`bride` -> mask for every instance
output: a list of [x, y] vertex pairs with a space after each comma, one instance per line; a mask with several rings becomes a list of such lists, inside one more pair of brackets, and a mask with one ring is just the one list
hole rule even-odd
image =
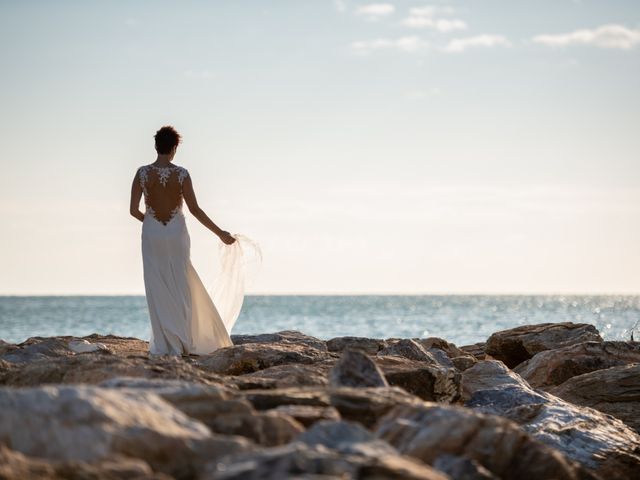
[[[219, 313], [190, 260], [190, 239], [182, 207], [184, 198], [190, 212], [206, 227], [214, 233], [228, 246], [237, 240], [228, 232], [219, 228], [198, 205], [189, 172], [183, 167], [171, 163], [182, 137], [172, 126], [164, 126], [157, 131], [154, 138], [157, 155], [155, 162], [139, 167], [134, 177], [131, 189], [130, 214], [142, 222], [141, 240], [145, 289], [151, 324], [150, 353], [175, 355], [206, 354], [218, 348], [233, 345]], [[146, 209], [144, 214], [138, 209], [143, 194]]]

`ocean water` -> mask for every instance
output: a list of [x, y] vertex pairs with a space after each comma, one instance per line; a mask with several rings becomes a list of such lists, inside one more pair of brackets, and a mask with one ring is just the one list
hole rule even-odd
[[[459, 345], [484, 341], [494, 331], [531, 323], [574, 321], [594, 324], [607, 340], [629, 339], [631, 330], [635, 328], [635, 339], [640, 338], [640, 296], [501, 296], [423, 295], [417, 296], [387, 295], [257, 295], [246, 297], [241, 313], [232, 333], [261, 333], [293, 329], [324, 339], [348, 335], [385, 338], [438, 336]], [[0, 296], [0, 339], [16, 344], [33, 336], [71, 335], [82, 336], [93, 333], [132, 336], [148, 340], [150, 331], [147, 307], [144, 296]]]

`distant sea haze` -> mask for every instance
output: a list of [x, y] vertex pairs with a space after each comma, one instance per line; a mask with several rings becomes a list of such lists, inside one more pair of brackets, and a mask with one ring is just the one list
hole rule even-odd
[[[482, 342], [494, 331], [532, 323], [573, 321], [594, 324], [605, 338], [611, 340], [629, 339], [631, 330], [640, 326], [640, 296], [503, 296], [431, 295], [251, 295], [246, 297], [241, 314], [232, 333], [261, 333], [292, 329], [324, 339], [340, 336], [362, 336], [383, 338], [437, 336], [459, 345]], [[94, 333], [130, 336], [148, 340], [151, 332], [145, 296], [1, 296], [0, 301], [0, 338], [13, 344], [34, 336], [70, 335], [83, 336]]]

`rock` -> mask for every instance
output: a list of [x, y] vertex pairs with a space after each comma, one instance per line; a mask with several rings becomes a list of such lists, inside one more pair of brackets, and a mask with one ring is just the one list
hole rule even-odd
[[572, 404], [594, 408], [599, 411], [614, 416], [620, 420], [640, 434], [640, 364], [618, 366], [596, 371], [573, 377], [562, 384], [549, 390], [550, 393]]
[[527, 381], [533, 387], [546, 389], [552, 386], [559, 385], [572, 377], [602, 369], [634, 363], [640, 363], [640, 342], [606, 341], [604, 342], [586, 342], [562, 348], [540, 352], [516, 367], [515, 371]]
[[112, 353], [105, 344], [101, 343], [92, 343], [84, 339], [79, 340], [72, 340], [68, 342], [69, 349], [75, 353], [89, 353], [93, 352], [102, 351], [106, 353]]
[[413, 340], [420, 344], [423, 348], [429, 351], [432, 349], [436, 349], [444, 351], [448, 357], [453, 358], [455, 357], [468, 355], [468, 353], [463, 351], [454, 344], [447, 341], [443, 339], [436, 337], [429, 337], [427, 338], [414, 338]]
[[470, 398], [466, 405], [479, 412], [499, 415], [514, 421], [525, 431], [541, 442], [561, 452], [569, 458], [581, 464], [604, 478], [632, 478], [640, 474], [640, 437], [620, 420], [592, 409], [574, 405], [547, 393], [533, 390], [524, 380], [497, 361], [484, 361], [465, 371], [462, 380], [464, 396]]
[[480, 414], [464, 407], [450, 406], [428, 402], [421, 404], [396, 407], [381, 419], [373, 432], [380, 438], [388, 442], [403, 454], [411, 456], [431, 465], [441, 456], [448, 455], [467, 458], [479, 463], [497, 477], [506, 480], [519, 480], [524, 478], [533, 480], [589, 478], [588, 473], [577, 464], [569, 460], [557, 451], [535, 440], [512, 422], [497, 416]]
[[418, 398], [396, 387], [378, 388], [359, 388], [343, 387], [326, 389], [319, 387], [300, 387], [283, 389], [242, 391], [241, 395], [252, 403], [255, 408], [259, 410], [271, 409], [283, 405], [306, 405], [324, 407], [332, 406], [337, 409], [343, 419], [359, 422], [366, 427], [372, 426], [380, 416], [397, 404], [410, 404], [420, 402]]
[[454, 367], [460, 371], [464, 371], [478, 363], [478, 360], [474, 356], [468, 355], [463, 356], [455, 357], [451, 359]]
[[326, 343], [328, 350], [332, 352], [341, 352], [347, 349], [354, 350], [361, 350], [370, 355], [375, 355], [386, 346], [386, 342], [381, 339], [368, 338], [364, 337], [345, 336], [343, 337], [336, 337], [329, 340]]
[[116, 355], [106, 355], [98, 353], [87, 353], [73, 356], [34, 360], [27, 363], [16, 364], [13, 368], [4, 370], [0, 367], [0, 385], [15, 386], [34, 386], [55, 383], [81, 383], [96, 384], [111, 378], [126, 376], [135, 377], [177, 379], [209, 384], [216, 383], [220, 384], [225, 381], [221, 376], [198, 369], [178, 357], [168, 356], [151, 358], [138, 356], [121, 357]]
[[47, 359], [51, 357], [60, 357], [76, 355], [68, 346], [68, 342], [76, 337], [32, 337], [10, 349], [5, 347], [8, 351], [1, 356], [2, 360], [14, 363], [26, 363], [36, 360]]
[[293, 442], [286, 445], [246, 454], [233, 455], [211, 464], [201, 479], [230, 480], [261, 480], [304, 479], [352, 479], [425, 480], [447, 480], [446, 476], [429, 467], [410, 459], [395, 455], [389, 455], [378, 458], [359, 455], [346, 455], [335, 452], [320, 445], [310, 446], [300, 442]]
[[470, 345], [462, 346], [461, 345], [460, 349], [467, 354], [471, 355], [478, 360], [484, 360], [486, 356], [485, 350], [486, 342], [481, 342]]
[[462, 374], [461, 386], [462, 400], [467, 401], [478, 391], [504, 387], [511, 385], [521, 386], [524, 389], [530, 389], [529, 385], [518, 375], [506, 367], [502, 362], [495, 360], [487, 360], [479, 362], [469, 369], [465, 370]]
[[269, 367], [240, 377], [236, 377], [233, 381], [241, 385], [248, 385], [253, 381], [255, 386], [250, 388], [284, 388], [294, 386], [323, 386], [328, 384], [328, 375], [330, 370], [337, 361], [330, 359], [311, 364], [286, 364]]
[[432, 354], [426, 351], [424, 347], [412, 339], [391, 339], [387, 341], [387, 346], [378, 352], [377, 356], [386, 356], [393, 355], [403, 357], [412, 360], [424, 362], [434, 365], [439, 364]]
[[441, 401], [450, 403], [457, 401], [460, 395], [460, 374], [453, 368], [443, 367], [437, 364], [433, 365], [423, 362], [408, 359], [407, 357], [391, 356], [375, 356], [375, 361], [382, 371], [389, 385], [400, 387], [408, 392], [425, 400]]
[[257, 412], [217, 415], [208, 425], [213, 432], [228, 435], [238, 435], [249, 439], [264, 446], [272, 446], [281, 445], [289, 442], [299, 434], [304, 431], [303, 425], [293, 418], [287, 415], [274, 410], [264, 412]]
[[117, 456], [100, 460], [92, 463], [72, 461], [58, 462], [53, 462], [26, 456], [19, 452], [13, 451], [0, 443], [0, 477], [4, 480], [21, 480], [35, 478], [42, 480], [96, 479], [117, 480], [134, 479], [143, 480], [172, 480], [170, 476], [160, 473], [154, 473], [150, 466], [142, 460], [121, 456]]
[[451, 478], [457, 480], [499, 480], [499, 478], [493, 474], [478, 462], [469, 458], [456, 456], [448, 454], [444, 454], [437, 457], [433, 462], [433, 467], [438, 470], [446, 474]]
[[322, 421], [317, 423], [312, 427], [298, 436], [297, 440], [311, 446], [321, 445], [333, 450], [343, 453], [370, 456], [397, 455], [397, 451], [387, 443], [378, 439], [368, 430], [363, 427], [358, 423], [345, 421]]
[[598, 331], [593, 325], [568, 322], [561, 323], [547, 323], [532, 325], [526, 325], [497, 332], [491, 335], [487, 341], [484, 352], [492, 357], [505, 363], [509, 368], [513, 368], [540, 352], [564, 347], [590, 341], [603, 341]]
[[315, 423], [322, 420], [340, 420], [340, 414], [333, 406], [325, 407], [302, 405], [282, 405], [272, 410], [274, 411], [288, 415], [300, 422], [305, 427], [309, 427]]
[[339, 360], [329, 373], [329, 382], [331, 386], [336, 387], [342, 386], [353, 387], [387, 387], [388, 384], [382, 372], [374, 362], [366, 354], [358, 350], [344, 350]]
[[9, 343], [1, 339], [0, 340], [0, 358], [1, 358], [6, 354], [14, 351], [18, 349], [18, 348], [15, 344]]
[[327, 351], [327, 346], [324, 341], [297, 331], [291, 330], [286, 330], [278, 332], [253, 335], [231, 335], [231, 339], [234, 345], [242, 345], [252, 343], [268, 344], [297, 345], [301, 345], [311, 347], [321, 351]]
[[202, 356], [198, 359], [198, 367], [211, 372], [230, 375], [240, 375], [253, 372], [277, 365], [288, 364], [310, 364], [329, 359], [328, 353], [305, 345], [292, 343], [288, 344], [279, 343], [275, 344], [257, 343], [249, 343], [241, 345], [236, 345], [219, 349], [208, 355]]
[[118, 454], [143, 459], [156, 470], [176, 476], [185, 476], [192, 472], [200, 454], [197, 448], [205, 446], [210, 458], [217, 453], [246, 450], [248, 444], [234, 439], [218, 439], [217, 452], [209, 429], [201, 423], [191, 419], [155, 394], [145, 391], [119, 390], [80, 385], [76, 386], [49, 386], [34, 388], [0, 388], [0, 438], [14, 449], [28, 455], [64, 461], [72, 460], [90, 462]]

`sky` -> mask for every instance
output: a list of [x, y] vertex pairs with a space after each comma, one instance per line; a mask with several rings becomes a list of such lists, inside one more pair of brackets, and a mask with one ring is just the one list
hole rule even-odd
[[[261, 246], [264, 264], [248, 291], [255, 294], [640, 293], [640, 3], [636, 0], [481, 0], [360, 2], [343, 0], [115, 1], [0, 1], [0, 131], [1, 165], [0, 294], [144, 294], [139, 222], [128, 214], [130, 187], [136, 168], [154, 161], [153, 133], [163, 125], [173, 125], [184, 136], [174, 161], [189, 170], [200, 205], [221, 228], [250, 237]], [[217, 274], [219, 240], [187, 213], [193, 265], [209, 288]]]

